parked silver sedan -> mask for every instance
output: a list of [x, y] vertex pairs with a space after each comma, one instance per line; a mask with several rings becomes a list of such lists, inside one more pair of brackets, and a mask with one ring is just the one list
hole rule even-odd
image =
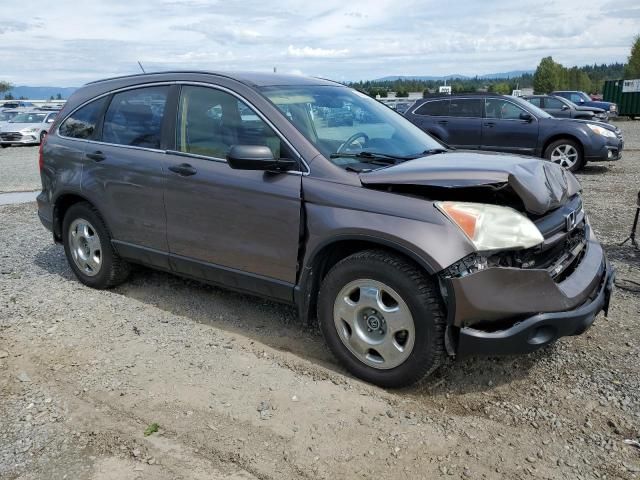
[[17, 144], [40, 144], [47, 133], [53, 122], [58, 112], [29, 111], [20, 113], [14, 116], [0, 127], [0, 146], [3, 148]]

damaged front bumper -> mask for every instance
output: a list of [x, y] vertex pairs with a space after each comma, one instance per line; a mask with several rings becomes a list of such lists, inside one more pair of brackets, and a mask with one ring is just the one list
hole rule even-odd
[[593, 322], [598, 313], [603, 310], [607, 312], [613, 285], [614, 273], [591, 229], [587, 225], [585, 249], [571, 272], [560, 281], [556, 281], [547, 269], [538, 269], [494, 267], [483, 268], [466, 275], [443, 280], [448, 298], [450, 322], [457, 332], [456, 355], [494, 355], [527, 353], [553, 342], [563, 336], [578, 335], [585, 331]]

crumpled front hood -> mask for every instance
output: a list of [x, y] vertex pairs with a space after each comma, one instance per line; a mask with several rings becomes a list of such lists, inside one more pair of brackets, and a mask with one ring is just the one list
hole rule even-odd
[[460, 188], [508, 184], [522, 201], [526, 210], [532, 214], [541, 215], [560, 206], [581, 190], [580, 184], [573, 174], [554, 164], [540, 159], [485, 152], [456, 151], [448, 153], [433, 155], [401, 163], [397, 165], [359, 174], [362, 185], [418, 185], [451, 188]]

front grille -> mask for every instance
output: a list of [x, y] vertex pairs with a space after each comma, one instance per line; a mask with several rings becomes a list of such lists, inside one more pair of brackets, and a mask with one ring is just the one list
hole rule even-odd
[[18, 141], [22, 139], [22, 134], [21, 134], [17, 132], [3, 132], [5, 133], [0, 133], [0, 139], [4, 140], [5, 141]]

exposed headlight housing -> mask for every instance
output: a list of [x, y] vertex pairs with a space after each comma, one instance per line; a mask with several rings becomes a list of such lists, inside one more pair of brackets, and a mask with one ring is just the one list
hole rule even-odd
[[457, 226], [462, 230], [472, 243], [477, 251], [493, 251], [511, 249], [527, 249], [540, 244], [544, 241], [544, 237], [532, 221], [517, 211], [509, 207], [478, 203], [446, 201], [444, 202], [436, 202], [435, 206]]
[[602, 136], [612, 138], [616, 138], [616, 136], [614, 132], [608, 129], [602, 127], [598, 125], [588, 123], [587, 126], [595, 133]]

